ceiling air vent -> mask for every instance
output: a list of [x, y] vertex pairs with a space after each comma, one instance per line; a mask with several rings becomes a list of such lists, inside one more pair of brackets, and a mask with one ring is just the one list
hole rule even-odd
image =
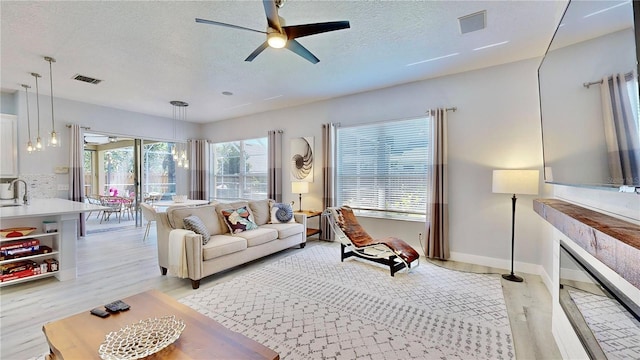
[[463, 34], [483, 29], [486, 27], [486, 10], [481, 11], [458, 18], [460, 27], [461, 34]]
[[103, 81], [98, 79], [97, 79], [82, 75], [78, 74], [77, 74], [73, 76], [73, 79], [76, 80], [88, 83], [94, 84], [98, 84]]

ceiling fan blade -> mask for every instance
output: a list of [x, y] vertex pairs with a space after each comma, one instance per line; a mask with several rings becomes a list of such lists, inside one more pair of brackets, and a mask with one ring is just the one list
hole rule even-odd
[[265, 12], [267, 18], [268, 26], [276, 30], [282, 34], [282, 29], [280, 24], [280, 20], [278, 14], [277, 6], [276, 5], [275, 0], [263, 0], [263, 4]]
[[262, 44], [249, 55], [245, 60], [246, 61], [250, 62], [254, 60], [258, 55], [268, 47], [268, 43], [266, 41]]
[[246, 30], [259, 33], [266, 34], [266, 32], [264, 31], [257, 30], [240, 26], [225, 23], [209, 20], [197, 18], [194, 20], [198, 23], [202, 23], [206, 24], [215, 25], [233, 28], [242, 30]]
[[288, 39], [293, 39], [306, 36], [327, 32], [338, 30], [346, 29], [350, 28], [349, 21], [336, 21], [330, 22], [308, 24], [288, 26], [282, 27], [287, 35]]
[[298, 42], [296, 40], [292, 39], [288, 40], [286, 45], [284, 46], [288, 49], [302, 57], [314, 64], [318, 63], [320, 60], [316, 57], [308, 50]]

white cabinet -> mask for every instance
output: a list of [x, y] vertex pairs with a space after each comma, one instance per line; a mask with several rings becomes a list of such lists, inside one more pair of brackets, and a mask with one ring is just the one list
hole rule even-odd
[[17, 117], [14, 115], [0, 114], [0, 177], [18, 177], [18, 152], [17, 129]]

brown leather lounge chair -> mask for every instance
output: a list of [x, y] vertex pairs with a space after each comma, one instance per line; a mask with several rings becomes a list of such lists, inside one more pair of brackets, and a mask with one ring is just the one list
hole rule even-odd
[[365, 259], [388, 266], [392, 277], [397, 272], [405, 268], [409, 271], [419, 265], [419, 255], [409, 244], [402, 240], [394, 237], [389, 237], [377, 240], [372, 238], [362, 227], [358, 222], [351, 208], [347, 206], [335, 207], [326, 209], [323, 215], [328, 216], [330, 225], [335, 234], [336, 238], [341, 244], [341, 261], [352, 256]]

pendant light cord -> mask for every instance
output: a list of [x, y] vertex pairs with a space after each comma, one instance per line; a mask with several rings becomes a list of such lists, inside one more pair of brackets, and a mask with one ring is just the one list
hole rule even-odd
[[31, 135], [30, 118], [29, 107], [28, 92], [28, 88], [30, 88], [30, 86], [25, 84], [20, 85], [23, 87], [24, 87], [25, 91], [26, 105], [27, 118], [28, 132], [29, 142], [31, 142]]
[[56, 62], [54, 61], [56, 60], [50, 57], [45, 57], [45, 60], [49, 62], [50, 72], [50, 88], [51, 104], [51, 108], [52, 116], [51, 114], [52, 124], [52, 132], [56, 133], [55, 132], [54, 110], [54, 105], [53, 96], [54, 98], [53, 89], [52, 66], [52, 62]]
[[39, 139], [40, 137], [40, 120], [39, 101], [39, 94], [38, 77], [40, 77], [40, 75], [36, 73], [32, 73], [32, 77], [33, 75], [35, 78], [36, 87], [36, 91], [37, 111], [37, 135]]

